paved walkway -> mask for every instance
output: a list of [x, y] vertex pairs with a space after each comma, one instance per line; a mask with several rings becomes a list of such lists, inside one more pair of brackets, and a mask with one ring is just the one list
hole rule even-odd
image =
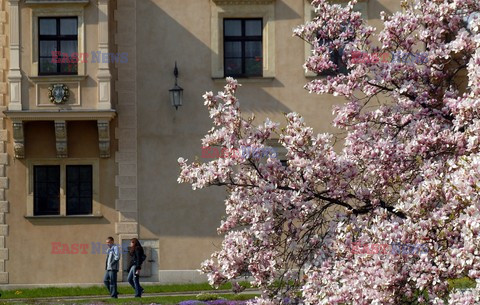
[[[31, 298], [27, 298], [5, 299], [0, 296], [0, 305], [3, 304], [61, 304], [63, 300], [64, 302], [87, 301], [93, 301], [108, 300], [110, 299], [108, 295], [96, 295], [94, 296], [73, 296], [51, 297]], [[206, 291], [198, 291], [176, 292], [151, 293], [145, 292], [142, 296], [143, 298], [148, 297], [171, 296], [192, 296], [192, 299], [195, 299], [195, 296], [201, 293], [229, 294], [233, 294], [231, 290], [208, 290]], [[132, 302], [131, 298], [135, 297], [132, 290], [132, 294], [119, 294], [119, 299], [131, 299], [126, 303]], [[249, 288], [239, 294], [244, 294], [261, 293], [255, 289]], [[148, 286], [145, 286], [145, 289], [148, 290]]]

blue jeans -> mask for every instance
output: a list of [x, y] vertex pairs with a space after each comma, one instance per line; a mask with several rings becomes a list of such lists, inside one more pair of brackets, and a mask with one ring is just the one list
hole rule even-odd
[[104, 283], [109, 292], [111, 297], [117, 298], [118, 294], [117, 289], [117, 270], [108, 270], [105, 272], [104, 279]]
[[143, 289], [140, 285], [139, 280], [139, 275], [135, 275], [136, 270], [136, 266], [135, 265], [131, 267], [128, 276], [128, 281], [129, 283], [135, 291], [135, 297], [141, 297], [142, 291], [143, 293]]

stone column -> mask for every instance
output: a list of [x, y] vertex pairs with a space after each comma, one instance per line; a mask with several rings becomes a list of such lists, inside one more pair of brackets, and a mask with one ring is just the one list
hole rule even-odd
[[117, 0], [117, 8], [114, 14], [114, 18], [117, 23], [117, 33], [115, 33], [115, 41], [118, 53], [128, 53], [128, 61], [125, 63], [116, 63], [118, 78], [115, 82], [115, 90], [118, 96], [117, 110], [118, 126], [115, 131], [115, 136], [118, 141], [118, 150], [114, 159], [118, 165], [118, 174], [116, 177], [116, 185], [118, 188], [118, 197], [116, 201], [116, 208], [119, 213], [118, 221], [116, 224], [116, 232], [119, 236], [120, 242], [134, 238], [138, 238], [138, 234], [137, 173], [137, 119], [136, 96], [136, 39], [135, 35], [136, 31], [136, 1], [128, 0]]
[[[18, 0], [14, 1], [10, 1], [0, 0], [0, 112], [6, 110], [6, 104], [9, 100], [8, 88], [5, 76], [8, 72], [8, 82], [14, 79], [15, 99], [16, 103], [14, 109], [21, 109], [20, 89], [21, 77], [19, 63], [20, 50], [19, 47], [19, 19]], [[8, 136], [3, 113], [0, 113], [0, 284], [9, 284], [9, 275], [6, 271], [6, 263], [9, 253], [6, 243], [6, 238], [8, 235], [8, 226], [6, 223], [6, 215], [9, 211], [9, 202], [6, 201], [5, 192], [8, 187], [8, 179], [6, 175], [6, 167], [8, 164], [8, 155], [6, 152], [6, 144], [8, 140]], [[7, 20], [10, 20], [10, 53], [7, 50], [9, 47], [7, 43]], [[7, 19], [7, 4], [10, 4], [10, 15]], [[8, 64], [8, 55], [10, 55], [10, 70], [7, 70]], [[16, 68], [13, 72], [11, 68]]]
[[103, 59], [104, 54], [109, 54], [109, 42], [108, 37], [109, 33], [108, 28], [108, 23], [109, 19], [108, 12], [109, 0], [98, 0], [98, 51], [100, 51], [101, 57], [98, 68], [97, 80], [98, 82], [98, 103], [97, 108], [102, 110], [111, 109], [111, 75], [109, 67], [109, 60], [105, 61]]
[[10, 14], [9, 18], [10, 20], [10, 47], [9, 45], [10, 53], [10, 68], [8, 74], [8, 79], [10, 86], [10, 100], [8, 106], [8, 110], [22, 110], [21, 97], [21, 82], [22, 78], [20, 68], [20, 39], [19, 0], [9, 0], [10, 8]]

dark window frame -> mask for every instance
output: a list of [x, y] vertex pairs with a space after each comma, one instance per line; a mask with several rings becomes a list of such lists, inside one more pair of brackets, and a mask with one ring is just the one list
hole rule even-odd
[[[65, 16], [61, 17], [39, 17], [38, 20], [38, 75], [78, 75], [78, 58], [76, 63], [68, 63], [76, 66], [75, 72], [61, 71], [61, 64], [62, 56], [57, 57], [60, 62], [56, 63], [56, 72], [43, 72], [41, 69], [41, 59], [47, 58], [53, 60], [52, 55], [48, 56], [41, 56], [41, 41], [56, 41], [57, 44], [56, 49], [60, 54], [62, 53], [61, 46], [61, 41], [77, 41], [77, 50], [78, 48], [78, 17], [74, 16]], [[77, 35], [61, 35], [60, 26], [62, 19], [72, 19], [76, 20], [77, 26]], [[41, 25], [40, 27], [41, 20], [46, 20], [51, 19], [56, 20], [56, 35], [42, 35], [41, 32]], [[69, 59], [71, 59], [72, 54], [69, 54]], [[78, 55], [78, 49], [77, 51], [77, 57]]]
[[[242, 78], [255, 77], [263, 77], [263, 62], [264, 58], [263, 49], [263, 26], [264, 26], [262, 18], [223, 18], [223, 50], [224, 78], [229, 76]], [[260, 41], [262, 50], [261, 61], [261, 66], [262, 68], [260, 74], [246, 74], [246, 59], [251, 57], [246, 57], [245, 42], [250, 42], [252, 41]], [[226, 48], [226, 42], [241, 42], [241, 61], [242, 69], [240, 74], [233, 74], [227, 73], [226, 59], [231, 58], [239, 58], [237, 57], [227, 57], [225, 52]], [[241, 36], [227, 36], [225, 33], [225, 22], [232, 20], [236, 20], [241, 21]], [[247, 20], [253, 20], [260, 21], [262, 31], [261, 35], [251, 36], [246, 35], [245, 25]]]
[[[334, 68], [327, 70], [323, 71], [317, 74], [319, 76], [327, 76], [346, 75], [351, 71], [347, 67], [347, 62], [343, 61], [344, 53], [344, 48], [337, 49], [330, 46], [332, 40], [323, 38], [322, 41], [322, 45], [327, 45], [330, 53], [330, 59], [337, 67], [335, 70]], [[342, 24], [342, 31], [348, 31], [349, 23], [345, 24]], [[348, 41], [352, 41], [350, 38]]]
[[[60, 215], [61, 203], [60, 197], [61, 179], [61, 165], [35, 165], [33, 168], [33, 182], [34, 214], [35, 216], [54, 215]], [[47, 179], [44, 181], [38, 181], [37, 177], [38, 177], [40, 170], [44, 170], [50, 168], [56, 168], [57, 172], [57, 181], [51, 181], [51, 177], [44, 177]], [[49, 189], [51, 184], [55, 184], [56, 192], [55, 196], [49, 196]], [[48, 209], [50, 200], [56, 200], [56, 209]], [[44, 193], [46, 190], [47, 194], [40, 193], [39, 189], [41, 186], [41, 184], [45, 184]], [[49, 173], [49, 171], [47, 170], [47, 176]], [[48, 202], [41, 202], [45, 200]], [[41, 209], [46, 207], [47, 209]]]
[[[66, 215], [89, 215], [93, 214], [93, 166], [84, 164], [67, 164], [65, 168], [66, 194]], [[84, 181], [80, 178], [75, 182], [69, 181], [69, 169], [80, 169], [83, 168], [89, 168], [89, 181]], [[81, 184], [89, 182], [89, 190], [86, 192], [89, 192], [88, 196], [83, 196], [81, 188], [82, 188]], [[71, 187], [75, 186], [75, 184], [78, 188], [78, 196], [72, 196], [72, 192]], [[81, 206], [80, 207], [82, 199], [88, 199], [89, 203], [87, 207]], [[77, 198], [78, 206], [74, 207], [72, 201]]]
[[[82, 163], [80, 164], [70, 164], [34, 164], [32, 169], [33, 173], [33, 216], [88, 216], [93, 215], [94, 187], [94, 173], [95, 165]], [[88, 168], [87, 176], [76, 179], [70, 179], [69, 170], [76, 169], [80, 170], [82, 168]], [[48, 169], [54, 168], [56, 172], [53, 178]], [[74, 197], [71, 187], [78, 187]], [[72, 206], [72, 199], [77, 199], [77, 206]], [[63, 203], [65, 210], [65, 215], [61, 214]], [[40, 178], [41, 170], [45, 170], [43, 174]], [[60, 193], [62, 188], [64, 188], [64, 194]], [[88, 182], [88, 186], [84, 185]]]
[[[343, 59], [344, 52], [343, 48], [339, 49], [331, 48], [333, 47], [328, 47], [328, 48], [330, 52], [330, 59], [337, 67], [336, 69], [332, 68], [328, 70], [325, 70], [320, 73], [316, 75], [323, 76], [334, 76], [342, 74], [343, 75], [348, 74], [349, 70], [347, 69], [347, 65], [345, 61]], [[324, 44], [328, 44], [329, 40], [324, 39]]]

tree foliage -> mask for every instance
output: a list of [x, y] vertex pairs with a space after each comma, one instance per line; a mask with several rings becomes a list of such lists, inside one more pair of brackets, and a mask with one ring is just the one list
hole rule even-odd
[[[206, 163], [179, 161], [181, 168], [179, 182], [191, 183], [194, 189], [210, 186], [226, 186], [230, 194], [225, 201], [227, 216], [217, 231], [225, 236], [221, 249], [201, 266], [212, 284], [218, 285], [247, 273], [252, 275], [254, 285], [261, 287], [263, 294], [256, 302], [263, 305], [296, 302], [311, 304], [480, 304], [480, 197], [480, 158], [479, 153], [480, 117], [480, 3], [476, 0], [420, 0], [402, 3], [404, 10], [390, 15], [382, 13], [384, 27], [378, 34], [353, 10], [354, 0], [344, 7], [322, 0], [313, 0], [316, 18], [294, 30], [295, 34], [312, 44], [312, 53], [305, 65], [306, 69], [319, 73], [336, 69], [339, 73], [310, 81], [305, 87], [312, 93], [345, 96], [346, 102], [335, 109], [334, 126], [344, 131], [344, 146], [339, 150], [333, 150], [334, 136], [329, 134], [315, 134], [298, 113], [287, 113], [285, 128], [269, 120], [257, 125], [242, 116], [235, 93], [238, 87], [236, 80], [228, 79], [224, 91], [214, 95], [211, 91], [203, 96], [214, 125], [202, 141], [204, 147], [217, 145], [231, 150], [247, 146], [258, 150], [267, 147], [267, 140], [274, 138], [287, 150], [285, 165], [276, 157], [258, 158], [250, 155], [224, 156]], [[353, 244], [400, 244], [425, 245], [427, 253], [400, 254], [352, 251]], [[426, 56], [421, 63], [398, 61], [352, 61], [352, 52], [411, 54], [421, 52]], [[448, 279], [467, 277], [477, 280], [477, 288], [449, 292]], [[342, 73], [331, 56], [334, 51], [341, 55], [348, 72]]]

